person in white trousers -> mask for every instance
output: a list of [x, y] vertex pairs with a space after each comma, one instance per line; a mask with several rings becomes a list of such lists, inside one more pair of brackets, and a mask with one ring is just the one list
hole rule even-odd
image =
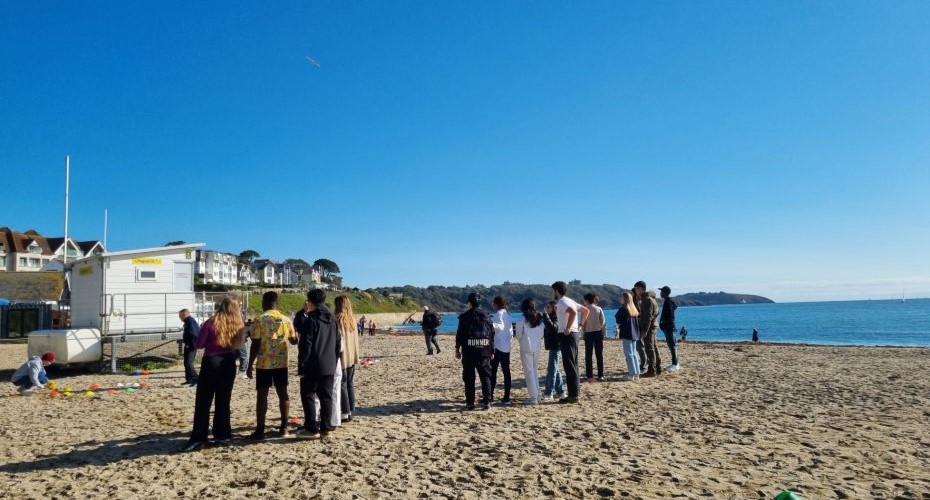
[[[331, 413], [329, 417], [329, 422], [333, 429], [341, 427], [341, 385], [342, 373], [341, 360], [337, 360], [336, 370], [334, 374], [334, 382], [330, 390], [332, 401], [332, 406]], [[321, 405], [318, 398], [314, 396], [317, 402], [316, 408], [318, 420], [322, 420], [320, 414]]]
[[545, 325], [533, 299], [525, 299], [520, 306], [523, 316], [517, 326], [517, 334], [520, 344], [520, 355], [528, 392], [528, 398], [524, 403], [530, 405], [536, 405], [540, 403], [540, 393], [538, 373], [537, 369], [543, 344]]

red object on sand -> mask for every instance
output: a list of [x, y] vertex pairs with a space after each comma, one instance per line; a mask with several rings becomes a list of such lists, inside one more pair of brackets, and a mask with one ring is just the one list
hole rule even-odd
[[49, 394], [50, 397], [57, 397], [61, 395], [62, 394], [58, 391], [51, 391]]
[[149, 375], [151, 372], [148, 370], [142, 370], [141, 373], [143, 375]]
[[151, 385], [148, 382], [144, 381], [143, 381], [138, 385], [142, 388], [147, 388]]
[[291, 424], [295, 424], [297, 425], [301, 424], [301, 419], [298, 417], [292, 417], [287, 421]]
[[113, 395], [117, 394], [117, 392], [119, 392], [114, 389], [109, 389], [106, 394]]
[[97, 390], [101, 388], [101, 385], [97, 383], [94, 383], [89, 386], [89, 390]]

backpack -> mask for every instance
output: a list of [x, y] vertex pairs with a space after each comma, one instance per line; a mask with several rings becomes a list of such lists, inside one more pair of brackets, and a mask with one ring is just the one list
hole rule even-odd
[[427, 329], [435, 329], [439, 327], [442, 323], [441, 316], [434, 312], [430, 311], [424, 315], [423, 322]]
[[551, 320], [551, 318], [545, 313], [540, 313], [545, 326], [544, 331], [544, 346], [546, 350], [554, 350], [560, 348], [560, 342], [561, 342], [557, 324]]

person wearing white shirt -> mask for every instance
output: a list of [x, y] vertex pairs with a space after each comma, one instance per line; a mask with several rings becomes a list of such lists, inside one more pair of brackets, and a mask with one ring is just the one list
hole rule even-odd
[[524, 403], [530, 405], [536, 405], [540, 403], [539, 382], [537, 369], [540, 355], [543, 345], [543, 338], [545, 330], [545, 326], [533, 300], [528, 298], [522, 302], [521, 307], [523, 318], [517, 325], [516, 334], [520, 344], [520, 356], [525, 377], [528, 394], [528, 398]]
[[504, 394], [501, 403], [505, 405], [510, 404], [511, 381], [510, 358], [513, 334], [512, 329], [512, 318], [508, 311], [505, 299], [499, 295], [492, 300], [492, 305], [495, 312], [491, 319], [494, 330], [494, 356], [491, 362], [492, 374], [492, 401], [493, 399], [493, 392], [497, 385], [497, 376], [499, 367], [503, 374]]
[[[599, 297], [591, 292], [584, 295], [585, 306], [589, 308], [590, 313], [583, 325], [585, 348], [585, 368], [586, 380], [588, 383], [599, 382], [604, 378], [603, 344], [606, 330], [606, 319], [603, 310], [599, 305]], [[593, 363], [592, 357], [596, 358], [597, 366], [597, 378], [595, 379], [593, 375]]]
[[556, 310], [559, 328], [562, 333], [561, 344], [563, 363], [567, 388], [568, 396], [559, 400], [560, 403], [566, 403], [570, 404], [577, 403], [580, 391], [578, 367], [578, 340], [576, 335], [579, 331], [578, 320], [579, 313], [582, 324], [586, 323], [590, 310], [567, 297], [567, 286], [565, 282], [557, 281], [551, 285], [554, 292], [554, 298], [557, 302]]

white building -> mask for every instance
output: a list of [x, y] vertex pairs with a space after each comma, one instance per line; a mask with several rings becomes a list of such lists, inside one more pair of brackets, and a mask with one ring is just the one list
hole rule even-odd
[[198, 278], [200, 278], [204, 284], [215, 284], [235, 285], [240, 284], [240, 276], [239, 259], [237, 255], [209, 250], [197, 250], [195, 272]]
[[44, 269], [55, 260], [63, 261], [66, 251], [68, 261], [91, 255], [98, 255], [106, 251], [100, 241], [77, 241], [71, 238], [66, 239], [62, 237], [48, 238], [33, 230], [29, 230], [23, 233], [16, 232], [7, 227], [0, 227], [0, 271], [40, 271]]
[[239, 264], [238, 279], [240, 285], [254, 285], [258, 282], [257, 274], [255, 268], [250, 264], [245, 263]]
[[105, 253], [68, 262], [71, 278], [71, 328], [91, 328], [100, 330], [103, 334], [157, 332], [178, 329], [177, 311], [186, 308], [194, 311], [195, 298], [193, 287], [195, 248], [204, 245], [198, 243], [174, 246]]
[[258, 283], [267, 284], [277, 284], [278, 282], [276, 264], [272, 261], [268, 259], [255, 260], [256, 278]]

